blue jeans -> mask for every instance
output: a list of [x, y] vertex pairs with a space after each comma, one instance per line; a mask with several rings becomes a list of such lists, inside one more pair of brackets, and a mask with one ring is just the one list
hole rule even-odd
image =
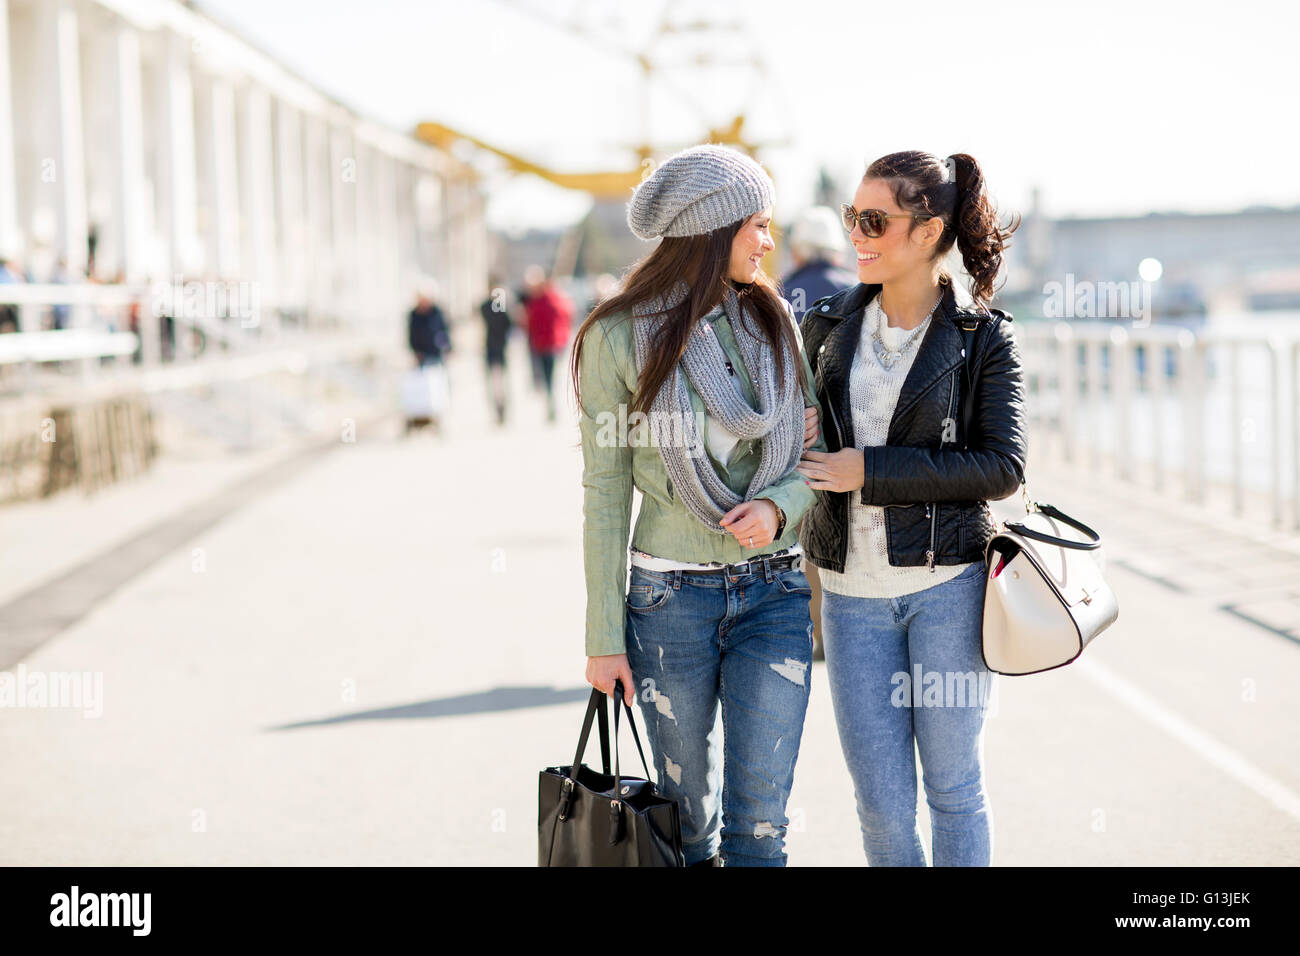
[[829, 682], [841, 744], [854, 786], [865, 851], [871, 866], [925, 866], [926, 862], [917, 829], [917, 787], [915, 751], [919, 751], [932, 828], [934, 866], [988, 866], [992, 855], [992, 824], [983, 779], [983, 730], [993, 676], [984, 665], [980, 648], [986, 567], [981, 560], [947, 582], [898, 598], [869, 599], [823, 592], [822, 625]]
[[633, 565], [626, 610], [627, 651], [662, 793], [678, 801], [682, 824], [685, 860], [688, 865], [720, 853], [724, 866], [783, 866], [785, 862], [786, 807], [799, 748], [810, 689], [812, 626], [809, 613], [810, 585], [802, 569], [738, 574], [646, 570]]

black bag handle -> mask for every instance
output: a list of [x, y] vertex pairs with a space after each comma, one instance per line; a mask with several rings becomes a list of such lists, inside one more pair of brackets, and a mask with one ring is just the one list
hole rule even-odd
[[561, 822], [567, 820], [582, 759], [589, 739], [593, 718], [598, 718], [598, 733], [600, 744], [603, 774], [608, 775], [610, 771], [608, 717], [604, 702], [605, 694], [594, 687], [588, 704], [574, 760], [569, 774], [564, 780], [558, 818]]
[[569, 779], [576, 781], [580, 765], [588, 743], [593, 717], [597, 717], [603, 772], [607, 776], [610, 772], [610, 751], [608, 717], [604, 702], [606, 694], [593, 687], [587, 708]]
[[627, 712], [629, 727], [633, 734], [647, 780], [651, 780], [648, 767], [636, 727], [634, 716], [625, 699], [621, 680], [616, 680], [614, 688], [614, 784], [613, 797], [610, 802], [610, 826], [609, 845], [614, 846], [619, 842], [624, 833], [621, 809], [621, 777], [618, 742], [620, 706]]
[[1006, 528], [1023, 536], [1056, 546], [1077, 550], [1089, 551], [1101, 549], [1100, 535], [1094, 530], [1049, 504], [1036, 504], [1039, 513], [1055, 518], [1087, 535], [1092, 540], [1084, 542], [1061, 538], [1033, 530], [1018, 522], [1005, 524]]
[[[608, 776], [610, 771], [609, 761], [610, 739], [604, 692], [594, 688], [588, 704], [580, 737], [571, 770], [563, 785], [564, 790], [559, 811], [559, 821], [566, 821], [584, 752], [589, 739], [593, 718], [598, 718], [598, 725], [604, 774]], [[614, 717], [614, 787], [610, 807], [610, 829], [609, 846], [617, 845], [624, 832], [621, 810], [621, 771], [619, 761], [618, 741], [620, 704], [627, 713], [629, 723], [646, 776], [647, 782], [651, 780], [649, 769], [631, 708], [624, 699], [622, 681], [617, 680], [614, 687], [615, 704]]]
[[619, 704], [627, 712], [629, 727], [633, 735], [646, 775], [646, 780], [651, 781], [650, 773], [631, 708], [624, 699], [621, 680], [616, 680], [614, 690], [615, 701], [614, 720], [614, 761], [615, 793], [618, 794], [620, 790], [619, 752], [617, 747], [619, 724]]

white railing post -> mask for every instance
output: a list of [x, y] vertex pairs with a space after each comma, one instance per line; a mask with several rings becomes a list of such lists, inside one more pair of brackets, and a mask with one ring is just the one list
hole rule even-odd
[[1077, 350], [1071, 328], [1068, 323], [1056, 322], [1053, 329], [1057, 362], [1058, 424], [1064, 461], [1072, 464], [1075, 454], [1075, 432], [1076, 422], [1075, 407], [1078, 387], [1077, 362]]
[[1229, 403], [1229, 414], [1231, 433], [1231, 462], [1232, 508], [1234, 515], [1241, 516], [1244, 508], [1243, 491], [1243, 473], [1244, 442], [1243, 431], [1246, 423], [1243, 418], [1240, 344], [1234, 340], [1226, 343], [1228, 357]]
[[1284, 459], [1283, 450], [1284, 434], [1282, 416], [1278, 402], [1282, 388], [1284, 351], [1282, 342], [1275, 337], [1271, 337], [1264, 345], [1267, 351], [1268, 381], [1267, 393], [1270, 403], [1270, 420], [1271, 452], [1270, 456], [1271, 516], [1273, 525], [1280, 528], [1283, 521], [1283, 477]]
[[1153, 487], [1158, 490], [1163, 490], [1165, 485], [1165, 416], [1163, 407], [1168, 391], [1165, 379], [1166, 344], [1158, 341], [1149, 343], [1147, 350], [1147, 391], [1151, 405], [1151, 421], [1152, 427], [1151, 458]]
[[1199, 340], [1189, 331], [1179, 337], [1179, 350], [1178, 369], [1182, 379], [1183, 415], [1183, 439], [1185, 483], [1185, 493], [1188, 501], [1199, 502], [1203, 499], [1203, 425], [1201, 404], [1204, 394], [1205, 343]]
[[1118, 474], [1123, 481], [1133, 479], [1130, 418], [1132, 410], [1131, 381], [1131, 364], [1134, 360], [1133, 351], [1129, 346], [1129, 335], [1123, 327], [1115, 327], [1110, 330], [1109, 348], [1111, 361], [1111, 392], [1114, 397], [1115, 419], [1114, 426], [1116, 442], [1115, 457]]
[[1292, 345], [1290, 360], [1291, 399], [1290, 403], [1292, 427], [1291, 461], [1292, 465], [1292, 529], [1300, 532], [1300, 340]]
[[1101, 343], [1094, 338], [1088, 337], [1085, 346], [1086, 361], [1084, 380], [1084, 402], [1085, 414], [1093, 420], [1093, 439], [1090, 456], [1090, 465], [1094, 473], [1100, 471], [1102, 456], [1101, 446], [1106, 435], [1106, 426], [1104, 420], [1103, 380], [1101, 354]]

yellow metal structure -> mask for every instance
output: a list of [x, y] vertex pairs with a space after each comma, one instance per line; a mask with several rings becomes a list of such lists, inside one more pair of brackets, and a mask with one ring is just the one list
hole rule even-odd
[[[626, 199], [644, 177], [644, 161], [653, 156], [655, 150], [646, 143], [636, 149], [643, 164], [629, 171], [573, 173], [557, 171], [533, 162], [515, 153], [502, 149], [476, 137], [435, 122], [421, 122], [415, 131], [418, 138], [450, 153], [456, 142], [466, 142], [503, 159], [511, 171], [533, 175], [564, 188], [582, 191], [601, 199]], [[744, 116], [738, 114], [728, 126], [709, 130], [706, 141], [711, 143], [735, 145], [753, 154], [755, 146], [744, 139], [742, 133]]]

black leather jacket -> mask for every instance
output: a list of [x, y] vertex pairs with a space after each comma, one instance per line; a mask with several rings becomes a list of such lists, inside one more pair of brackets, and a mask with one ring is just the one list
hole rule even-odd
[[[987, 500], [1005, 498], [1019, 489], [1027, 457], [1021, 358], [1010, 327], [1011, 317], [995, 309], [989, 314], [960, 309], [948, 284], [903, 384], [884, 446], [864, 448], [864, 486], [859, 492], [819, 492], [816, 503], [802, 518], [799, 540], [813, 565], [843, 573], [849, 540], [848, 494], [858, 494], [862, 504], [884, 506], [889, 563], [894, 566], [956, 565], [981, 560], [994, 528]], [[822, 426], [829, 452], [858, 446], [852, 433], [849, 379], [867, 305], [881, 286], [860, 284], [814, 303], [802, 319], [801, 330], [822, 409]], [[968, 390], [960, 322], [980, 319], [974, 342], [977, 393], [968, 430], [963, 428], [962, 404]]]

